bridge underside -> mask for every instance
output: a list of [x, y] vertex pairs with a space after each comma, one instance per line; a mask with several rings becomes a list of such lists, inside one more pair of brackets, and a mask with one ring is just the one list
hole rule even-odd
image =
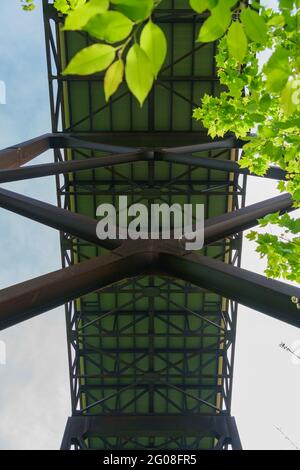
[[[44, 0], [44, 11], [53, 133], [0, 152], [0, 182], [56, 175], [58, 208], [0, 188], [0, 206], [60, 230], [63, 269], [0, 291], [0, 328], [5, 328], [65, 303], [72, 403], [72, 417], [68, 419], [62, 449], [237, 449], [241, 446], [231, 407], [237, 304], [242, 303], [282, 321], [299, 326], [300, 320], [290, 300], [300, 290], [240, 269], [242, 231], [257, 224], [257, 219], [270, 212], [291, 210], [292, 206], [289, 196], [282, 196], [244, 208], [247, 172], [237, 166], [238, 152], [243, 144], [230, 136], [213, 142], [192, 118], [192, 111], [205, 92], [217, 95], [220, 91], [214, 60], [215, 45], [199, 45], [194, 40], [203, 16], [192, 14], [187, 1], [163, 0], [157, 19], [166, 32], [170, 46], [167, 62], [144, 107], [140, 108], [124, 86], [109, 104], [105, 103], [102, 88], [103, 76], [79, 77], [63, 77], [60, 72], [75, 52], [92, 41], [81, 33], [60, 32], [59, 25], [64, 20], [57, 14], [48, 1]], [[129, 203], [205, 204], [205, 246], [200, 252], [186, 252], [178, 240], [106, 242], [96, 237], [96, 209], [102, 202], [117, 205], [118, 195], [126, 195]], [[54, 164], [21, 166], [49, 148], [54, 150]], [[275, 167], [265, 176], [284, 180], [285, 174]]]
[[[85, 439], [64, 440], [63, 447], [67, 446], [110, 449], [147, 448], [199, 449], [230, 445], [232, 428], [222, 423], [223, 432], [217, 433], [213, 419], [205, 430], [199, 420], [201, 432], [187, 431], [186, 426], [189, 415], [195, 422], [203, 415], [230, 414], [235, 329], [237, 304], [207, 290], [178, 279], [157, 274], [146, 276], [142, 273], [67, 304], [67, 318], [73, 410], [75, 429], [91, 415], [96, 426], [89, 423]], [[72, 134], [72, 138], [91, 140], [108, 146], [105, 152], [95, 149], [82, 148], [78, 145], [61, 155], [56, 152], [56, 160], [85, 160], [140, 149], [151, 151], [148, 161], [137, 161], [77, 173], [67, 180], [58, 181], [58, 197], [63, 207], [94, 218], [98, 204], [105, 202], [117, 204], [118, 195], [128, 195], [128, 203], [205, 203], [206, 218], [242, 207], [245, 193], [245, 178], [239, 183], [237, 175], [174, 161], [159, 161], [158, 149], [187, 146], [187, 151], [194, 157], [192, 146], [209, 140], [192, 118], [192, 111], [204, 93], [218, 93], [219, 89], [213, 58], [214, 46], [199, 46], [194, 42], [201, 18], [186, 12], [187, 2], [164, 1], [157, 19], [165, 31], [171, 45], [165, 67], [145, 106], [141, 109], [124, 85], [110, 104], [105, 104], [101, 76], [61, 78], [60, 70], [76, 51], [90, 43], [90, 39], [78, 33], [58, 35], [46, 14], [46, 27], [49, 43], [48, 54], [54, 55], [52, 37], [56, 39], [58, 70], [51, 70], [50, 88], [55, 96], [53, 100], [54, 131], [59, 130], [59, 112], [62, 111], [62, 130]], [[62, 237], [64, 266], [105, 254], [106, 250], [67, 236]], [[219, 240], [203, 250], [203, 254], [239, 265], [241, 238], [235, 235], [234, 240]], [[218, 160], [235, 160], [236, 152], [222, 147], [195, 154]], [[112, 418], [109, 434], [101, 424], [106, 417]], [[66, 431], [70, 438], [74, 429], [72, 418]], [[158, 422], [173, 423], [161, 430]]]

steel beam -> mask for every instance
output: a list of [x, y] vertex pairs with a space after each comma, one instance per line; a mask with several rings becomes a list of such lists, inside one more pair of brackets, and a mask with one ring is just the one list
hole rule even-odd
[[234, 418], [227, 415], [186, 414], [176, 415], [165, 415], [161, 414], [149, 415], [128, 415], [124, 414], [120, 415], [75, 416], [68, 419], [66, 428], [61, 447], [62, 450], [68, 450], [74, 442], [80, 445], [86, 438], [99, 437], [124, 437], [128, 438], [133, 437], [165, 437], [169, 438], [190, 437], [211, 437], [219, 439], [223, 438], [226, 444], [235, 444], [235, 450], [240, 450], [241, 446], [236, 427], [233, 426]]
[[50, 138], [51, 134], [46, 134], [27, 141], [7, 148], [0, 151], [0, 169], [14, 168], [18, 168], [50, 148]]
[[274, 318], [294, 326], [300, 327], [300, 313], [296, 306], [291, 301], [291, 297], [295, 296], [300, 299], [300, 288], [295, 287], [260, 275], [225, 263], [215, 259], [200, 255], [195, 253], [191, 253], [180, 256], [175, 254], [160, 253], [160, 267], [166, 275], [182, 279], [193, 284], [198, 285], [225, 297], [236, 301], [255, 310], [257, 310]]
[[173, 152], [183, 153], [200, 151], [239, 148], [247, 142], [230, 135], [223, 139], [215, 140], [209, 139], [206, 132], [200, 132], [180, 131], [176, 132], [162, 131], [148, 132], [142, 131], [130, 132], [126, 131], [108, 132], [82, 132], [74, 133], [71, 131], [57, 132], [50, 135], [50, 144], [51, 148], [82, 148], [84, 146], [93, 150], [105, 151], [115, 153], [128, 153], [142, 149], [155, 150], [158, 152]]
[[53, 272], [15, 285], [4, 289], [0, 290], [0, 330], [17, 324], [77, 298], [127, 278], [133, 277], [149, 271], [154, 268], [153, 257], [152, 253], [145, 253], [136, 255], [132, 254], [127, 257], [123, 257], [116, 253], [109, 253], [109, 254], [76, 264], [70, 267]]
[[[178, 154], [183, 154], [195, 152], [210, 151], [218, 150], [223, 149], [238, 149], [242, 148], [247, 141], [239, 139], [232, 135], [222, 139], [216, 139], [209, 142], [202, 142], [197, 144], [181, 146], [171, 147], [166, 147], [162, 149], [161, 155], [163, 158], [168, 156], [176, 158], [176, 155], [179, 156]], [[198, 157], [192, 157], [196, 159]]]
[[[88, 140], [88, 135], [81, 138], [77, 138], [67, 133], [48, 133], [12, 146], [6, 148], [0, 151], [0, 170], [18, 168], [46, 151], [50, 149], [65, 148], [73, 149], [80, 148], [104, 152], [123, 154], [134, 153], [138, 151], [135, 147], [121, 146]], [[2, 179], [0, 182], [15, 181], [10, 179]], [[48, 173], [51, 174], [58, 174], [56, 173]]]
[[292, 198], [291, 198], [290, 194], [282, 194], [284, 195], [277, 196], [228, 213], [209, 219], [205, 222], [205, 243], [211, 243], [236, 233], [241, 232], [257, 225], [259, 219], [271, 213], [280, 212], [281, 214], [288, 211], [294, 210]]
[[83, 239], [97, 245], [110, 249], [120, 246], [119, 240], [100, 240], [97, 236], [96, 231], [97, 221], [86, 216], [66, 210], [38, 200], [3, 189], [0, 189], [0, 207], [11, 211], [23, 216], [61, 231]]
[[[205, 157], [201, 157], [190, 154], [177, 154], [177, 152], [171, 152], [165, 151], [160, 153], [161, 160], [170, 162], [177, 163], [216, 170], [239, 174], [249, 175], [278, 180], [285, 180], [287, 172], [278, 167], [270, 167], [264, 175], [256, 175], [252, 173], [246, 168], [242, 168], [237, 162], [229, 160], [220, 160], [215, 158]], [[203, 145], [209, 145], [208, 143]]]
[[[8, 182], [61, 174], [110, 166], [149, 160], [149, 154], [136, 150], [135, 152], [115, 154], [96, 158], [88, 158], [84, 160], [73, 160], [64, 162], [50, 163], [25, 167], [16, 169], [0, 170], [0, 183], [6, 183]], [[162, 152], [157, 159], [174, 163], [180, 163], [233, 173], [249, 175], [251, 174], [248, 169], [240, 167], [238, 163], [228, 160], [219, 160], [212, 158], [199, 157]], [[263, 177], [279, 180], [286, 180], [286, 172], [277, 166], [269, 169]]]
[[144, 158], [142, 152], [136, 152], [135, 153], [125, 154], [114, 154], [112, 155], [94, 158], [89, 158], [81, 160], [74, 160], [63, 162], [59, 162], [46, 164], [34, 165], [16, 169], [0, 170], [0, 183], [3, 183], [28, 179], [43, 177], [53, 175], [63, 174], [85, 170], [124, 164], [136, 162]]
[[77, 137], [72, 136], [72, 134], [64, 133], [57, 133], [51, 135], [50, 140], [50, 144], [51, 148], [61, 148], [76, 149], [80, 148], [85, 149], [104, 152], [123, 153], [130, 153], [138, 151], [136, 147], [122, 145], [118, 145], [90, 140], [94, 137], [98, 137], [97, 134], [88, 134]]
[[[99, 240], [96, 234], [96, 229], [97, 221], [86, 216], [68, 211], [17, 193], [8, 190], [0, 189], [0, 207], [7, 209], [36, 221], [73, 235], [95, 244], [109, 248], [113, 248], [120, 246], [121, 242], [117, 240]], [[289, 194], [284, 194], [230, 213], [209, 219], [205, 223], [205, 244], [211, 243], [254, 226], [258, 223], [258, 219], [270, 213], [279, 211], [281, 213], [293, 209], [293, 204]], [[185, 238], [182, 238], [181, 243], [185, 242]]]
[[[234, 234], [241, 232], [257, 225], [259, 219], [271, 213], [279, 212], [282, 213], [295, 210], [290, 194], [283, 194], [252, 205], [205, 220], [204, 225], [204, 243], [209, 244]], [[188, 238], [189, 237], [183, 237], [180, 241], [181, 246], [185, 244]]]

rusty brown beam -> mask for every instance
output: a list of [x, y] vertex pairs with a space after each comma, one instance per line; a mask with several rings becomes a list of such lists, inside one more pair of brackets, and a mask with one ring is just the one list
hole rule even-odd
[[[188, 165], [192, 165], [196, 167], [211, 169], [219, 171], [223, 171], [229, 173], [243, 174], [245, 175], [258, 176], [264, 178], [279, 180], [286, 180], [287, 172], [278, 167], [269, 167], [269, 168], [264, 175], [257, 175], [249, 171], [249, 169], [241, 167], [238, 162], [233, 161], [229, 160], [221, 160], [216, 158], [208, 157], [196, 156], [191, 153], [180, 153], [164, 151], [160, 153], [160, 159], [164, 161]], [[206, 148], [209, 144], [205, 144]]]
[[21, 166], [30, 161], [50, 148], [50, 140], [51, 134], [45, 134], [38, 137], [7, 148], [0, 151], [0, 169], [17, 168]]
[[96, 231], [97, 221], [84, 215], [72, 212], [38, 200], [4, 189], [0, 189], [0, 207], [11, 211], [35, 221], [83, 239], [97, 245], [110, 249], [118, 247], [122, 243], [117, 240], [100, 240], [97, 236]]
[[300, 327], [300, 312], [295, 304], [290, 300], [294, 296], [300, 299], [300, 289], [298, 288], [234, 266], [230, 265], [218, 260], [191, 252], [180, 255], [169, 253], [160, 253], [160, 267], [166, 275], [178, 278], [195, 285], [206, 288], [210, 291], [236, 301], [253, 309], [294, 326]]
[[0, 183], [3, 183], [22, 180], [42, 177], [80, 171], [85, 170], [131, 163], [140, 161], [145, 159], [142, 152], [136, 152], [129, 153], [113, 154], [112, 155], [94, 158], [88, 158], [81, 160], [73, 160], [69, 161], [35, 165], [32, 165], [21, 168], [13, 169], [0, 170]]
[[[269, 214], [277, 212], [283, 213], [295, 210], [290, 194], [286, 193], [249, 206], [208, 219], [204, 221], [204, 243], [209, 244], [238, 233], [253, 227], [259, 223], [258, 220]], [[180, 241], [180, 245], [183, 246], [186, 242], [188, 237], [183, 237]]]
[[282, 213], [294, 210], [292, 198], [291, 198], [290, 194], [283, 194], [248, 206], [229, 213], [214, 217], [205, 221], [205, 243], [211, 243], [234, 234], [248, 229], [259, 224], [258, 219], [262, 218], [267, 215], [273, 213], [278, 212]]
[[132, 254], [127, 256], [123, 256], [119, 253], [112, 253], [106, 255], [88, 260], [64, 269], [59, 270], [15, 285], [4, 289], [0, 290], [0, 330], [10, 327], [44, 312], [55, 308], [67, 302], [125, 279], [149, 272], [154, 267], [153, 254], [149, 253]]

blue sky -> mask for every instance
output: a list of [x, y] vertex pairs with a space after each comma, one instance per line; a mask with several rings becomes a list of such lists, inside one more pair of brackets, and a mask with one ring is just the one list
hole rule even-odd
[[[70, 413], [69, 387], [65, 333], [64, 310], [61, 308], [0, 333], [0, 339], [6, 341], [7, 351], [7, 366], [0, 366], [0, 449], [58, 448], [67, 417]], [[18, 0], [1, 0], [0, 36], [0, 79], [6, 83], [6, 105], [0, 105], [0, 148], [5, 147], [51, 131], [42, 14], [41, 7], [28, 14], [20, 9]], [[0, 209], [0, 288], [5, 287], [56, 269], [61, 267], [58, 232]], [[2, 186], [55, 204], [55, 192], [54, 177], [11, 184]], [[48, 152], [35, 160], [35, 163], [49, 161], [54, 157]]]
[[[7, 366], [0, 366], [0, 449], [54, 449], [59, 447], [66, 420], [70, 413], [70, 404], [64, 314], [63, 308], [60, 308], [0, 333], [0, 340], [5, 340], [7, 347]], [[293, 364], [289, 355], [278, 346], [282, 340], [290, 345], [300, 339], [299, 330], [240, 306], [239, 313], [232, 412], [236, 418], [244, 449], [293, 449], [292, 445], [274, 426], [280, 427], [300, 447], [299, 423], [300, 419], [299, 399], [300, 381], [300, 365]], [[20, 9], [18, 0], [1, 0], [0, 39], [0, 79], [7, 83], [7, 105], [0, 105], [0, 149], [50, 131], [50, 117], [42, 15], [40, 5], [34, 12], [26, 13]], [[59, 240], [57, 232], [0, 209], [0, 288], [5, 287], [59, 268], [60, 264]], [[3, 186], [45, 201], [55, 203], [54, 177]], [[247, 205], [277, 194], [274, 182], [251, 177], [248, 183]], [[243, 267], [263, 274], [264, 265], [255, 252], [255, 244], [245, 241], [243, 249]], [[49, 152], [36, 159], [34, 163], [50, 161], [53, 155]]]

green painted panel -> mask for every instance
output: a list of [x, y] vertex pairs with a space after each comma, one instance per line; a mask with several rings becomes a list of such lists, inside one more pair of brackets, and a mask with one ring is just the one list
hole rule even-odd
[[[214, 413], [217, 406], [222, 406], [219, 400], [220, 382], [217, 372], [226, 370], [220, 359], [224, 345], [221, 324], [222, 299], [216, 294], [203, 291], [178, 280], [148, 277], [125, 281], [120, 284], [83, 297], [77, 303], [78, 324], [76, 334], [81, 349], [79, 367], [81, 410], [83, 414], [112, 413]], [[142, 109], [123, 85], [110, 103], [105, 103], [102, 87], [102, 77], [70, 80], [64, 98], [70, 120], [68, 130], [75, 134], [84, 132], [105, 133], [105, 139], [119, 145], [152, 146], [184, 145], [187, 141], [182, 132], [194, 132], [195, 140], [201, 139], [201, 126], [192, 119], [192, 110], [206, 92], [217, 94], [220, 90], [215, 75], [213, 55], [214, 45], [209, 44], [201, 48], [195, 41], [199, 25], [199, 18], [182, 16], [170, 21], [165, 13], [157, 17], [166, 34], [170, 45], [165, 66], [147, 102]], [[156, 161], [154, 168], [150, 163], [129, 164], [107, 169], [88, 170], [75, 175], [69, 189], [75, 196], [75, 210], [95, 218], [97, 205], [106, 202], [115, 203], [119, 194], [127, 194], [130, 202], [205, 203], [206, 217], [220, 215], [228, 210], [229, 176], [222, 172]], [[152, 439], [137, 437], [126, 442], [125, 448], [186, 448], [201, 449], [212, 448], [214, 443], [212, 437], [163, 440], [155, 435]], [[80, 33], [64, 33], [65, 50], [61, 51], [69, 60], [79, 50], [89, 44], [89, 39]], [[75, 240], [73, 249], [78, 261], [102, 254], [106, 251]], [[89, 448], [113, 448], [121, 443], [112, 436], [106, 439], [94, 438], [86, 441]], [[188, 7], [188, 1], [163, 0], [160, 9], [184, 9]], [[224, 244], [217, 244], [202, 251], [209, 256], [224, 258]], [[71, 152], [71, 159], [81, 159], [102, 154], [79, 149]], [[227, 151], [220, 156], [218, 152], [206, 152], [198, 155], [229, 159], [231, 153]], [[174, 133], [171, 139], [167, 134], [158, 133]]]

